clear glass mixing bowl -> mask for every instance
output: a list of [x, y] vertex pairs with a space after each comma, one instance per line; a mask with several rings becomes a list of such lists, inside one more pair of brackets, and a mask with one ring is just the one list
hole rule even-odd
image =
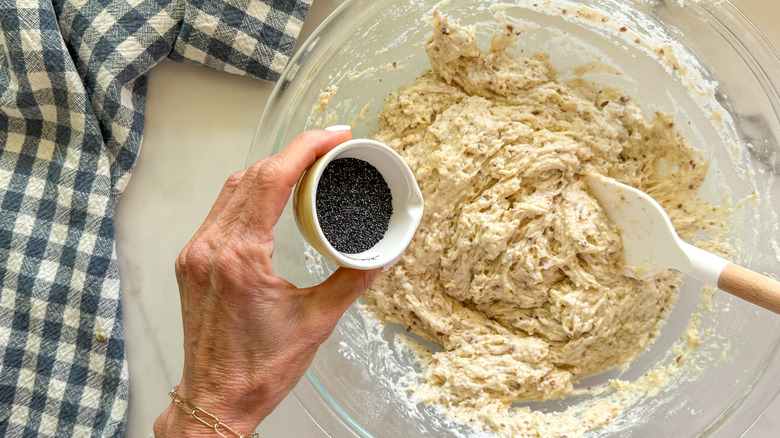
[[[780, 58], [745, 17], [726, 1], [594, 0], [576, 2], [510, 1], [503, 7], [487, 1], [453, 0], [443, 5], [442, 10], [465, 25], [485, 23], [480, 32], [484, 42], [499, 29], [495, 14], [500, 13], [522, 33], [514, 53], [548, 52], [560, 79], [574, 76], [576, 66], [595, 60], [617, 67], [621, 74], [587, 73], [586, 78], [619, 86], [640, 102], [648, 115], [655, 109], [674, 114], [685, 135], [711, 159], [711, 170], [700, 196], [719, 205], [726, 194], [735, 202], [757, 192], [758, 201], [748, 201], [731, 216], [729, 238], [735, 261], [767, 275], [780, 276], [778, 213], [780, 209], [780, 95]], [[376, 116], [386, 96], [430, 67], [423, 46], [432, 29], [425, 24], [436, 2], [419, 0], [347, 0], [314, 32], [291, 61], [273, 93], [258, 128], [248, 163], [278, 152], [303, 130], [339, 123], [352, 123], [355, 136], [369, 136], [376, 128]], [[780, 317], [718, 291], [711, 308], [701, 314], [702, 344], [674, 378], [653, 396], [631, 405], [608, 427], [590, 434], [603, 437], [704, 436], [735, 437], [745, 432], [780, 390]], [[396, 325], [376, 326], [366, 321], [353, 305], [317, 355], [307, 375], [311, 384], [301, 385], [295, 395], [328, 435], [352, 434], [381, 437], [442, 436], [479, 436], [479, 432], [447, 422], [440, 409], [409, 403], [397, 383], [413, 364], [409, 355], [393, 344], [394, 334], [405, 331]], [[657, 366], [667, 364], [701, 301], [701, 284], [686, 278], [675, 309], [657, 341], [626, 370], [608, 372], [587, 379], [579, 385], [604, 385], [610, 378], [634, 379]], [[334, 269], [309, 249], [297, 232], [288, 206], [277, 227], [276, 272], [301, 287], [318, 283]], [[526, 405], [552, 413], [589, 400], [576, 397], [558, 401]], [[324, 112], [314, 112], [324, 89], [339, 87]]]

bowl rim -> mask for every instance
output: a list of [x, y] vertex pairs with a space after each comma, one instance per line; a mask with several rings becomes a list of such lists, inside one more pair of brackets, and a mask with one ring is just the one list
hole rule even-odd
[[[761, 77], [774, 89], [775, 103], [780, 102], [780, 66], [780, 55], [777, 50], [755, 26], [731, 1], [718, 2], [720, 18], [728, 17], [732, 25], [747, 26], [747, 30], [760, 37], [751, 42], [751, 50], [742, 50], [741, 55], [747, 54], [753, 63], [750, 67], [753, 72], [761, 72]], [[361, 2], [363, 0], [344, 0], [313, 31], [290, 60], [272, 91], [264, 109], [252, 145], [258, 142], [260, 130], [268, 121], [275, 105], [275, 98], [284, 92], [286, 86], [284, 80], [298, 69], [298, 63], [316, 41], [317, 37], [352, 4]], [[723, 411], [715, 422], [709, 425], [704, 426], [703, 435], [717, 434], [721, 425], [744, 409], [745, 399], [760, 382], [771, 382], [766, 372], [771, 364], [780, 361], [780, 343], [776, 343], [774, 350], [762, 372], [747, 389], [743, 397], [733, 402], [727, 410]], [[336, 412], [341, 420], [363, 436], [372, 436], [348, 414], [338, 402], [333, 399], [310, 368], [305, 375], [312, 382], [321, 396], [329, 398], [328, 406]], [[743, 412], [751, 418], [745, 432], [751, 427], [775, 397], [780, 396], [780, 387], [778, 387], [775, 394], [766, 404], [760, 412]], [[685, 5], [704, 11], [712, 17], [711, 5], [707, 2], [690, 2]], [[268, 149], [281, 142], [280, 134], [285, 129], [280, 129], [275, 132], [276, 136]], [[737, 35], [733, 35], [735, 40], [744, 46], [745, 42]], [[780, 107], [775, 107], [776, 112], [780, 115]], [[780, 377], [780, 369], [774, 374]], [[505, 3], [515, 3], [510, 0], [506, 0]], [[768, 61], [770, 65], [764, 65]]]

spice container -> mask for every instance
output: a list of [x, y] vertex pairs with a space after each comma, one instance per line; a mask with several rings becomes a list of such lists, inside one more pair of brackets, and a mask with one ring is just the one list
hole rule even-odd
[[417, 229], [423, 212], [423, 199], [412, 171], [400, 156], [388, 146], [374, 140], [362, 139], [353, 139], [336, 147], [320, 158], [302, 175], [295, 188], [293, 203], [295, 222], [303, 237], [325, 258], [341, 266], [365, 270], [391, 266], [398, 261]]

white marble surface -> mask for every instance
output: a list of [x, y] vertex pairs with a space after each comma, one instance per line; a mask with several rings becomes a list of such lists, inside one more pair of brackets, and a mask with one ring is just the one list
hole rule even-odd
[[[170, 403], [166, 392], [179, 381], [183, 357], [180, 307], [173, 267], [174, 259], [203, 220], [226, 178], [233, 172], [242, 168], [265, 102], [272, 89], [271, 84], [185, 64], [164, 62], [154, 68], [150, 74], [147, 120], [142, 151], [133, 177], [117, 211], [117, 242], [123, 286], [123, 298], [131, 387], [127, 437], [149, 437], [153, 420]], [[261, 426], [260, 431], [270, 437], [323, 437], [327, 436], [308, 416], [293, 396], [287, 398]], [[775, 0], [733, 0], [776, 47], [780, 47], [780, 28], [776, 24], [780, 11], [780, 3]], [[780, 428], [780, 399], [773, 403], [746, 436], [750, 438], [775, 438]], [[340, 0], [316, 0], [302, 31], [305, 37], [338, 4]]]

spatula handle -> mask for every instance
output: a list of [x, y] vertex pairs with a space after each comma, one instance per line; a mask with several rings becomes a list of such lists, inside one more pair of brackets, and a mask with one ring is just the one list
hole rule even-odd
[[774, 312], [780, 314], [780, 282], [777, 281], [735, 264], [730, 263], [725, 266], [720, 275], [717, 284], [718, 288], [724, 291], [757, 305]]

